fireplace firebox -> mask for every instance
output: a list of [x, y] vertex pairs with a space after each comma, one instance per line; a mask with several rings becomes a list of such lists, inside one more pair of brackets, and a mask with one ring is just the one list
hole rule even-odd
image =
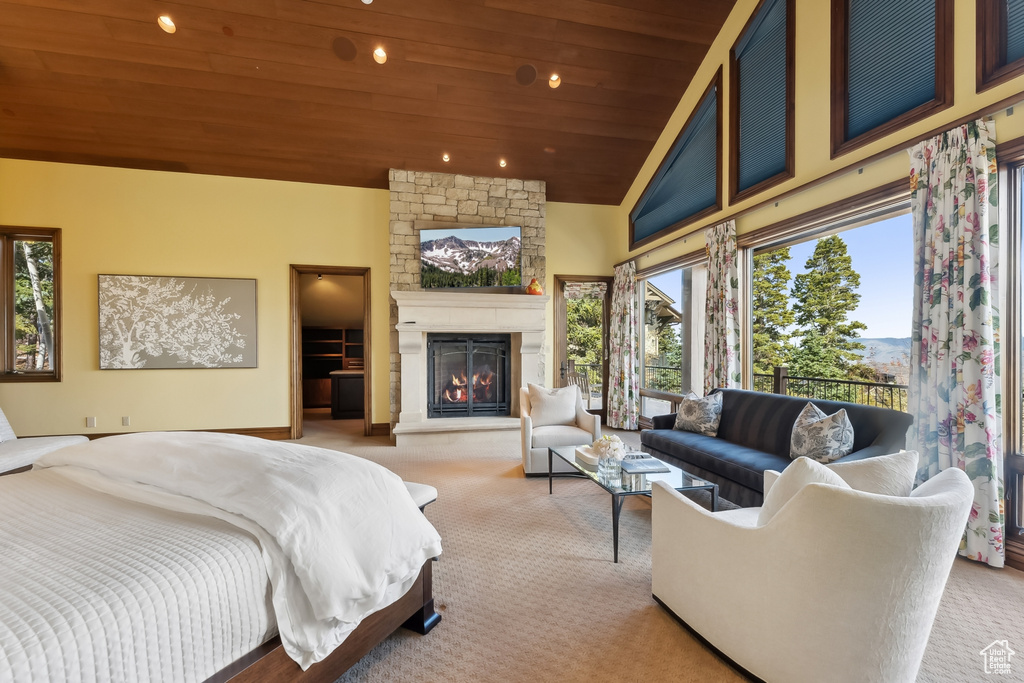
[[429, 418], [483, 416], [509, 416], [511, 411], [510, 367], [511, 336], [506, 334], [467, 335], [463, 334], [427, 334], [427, 410]]

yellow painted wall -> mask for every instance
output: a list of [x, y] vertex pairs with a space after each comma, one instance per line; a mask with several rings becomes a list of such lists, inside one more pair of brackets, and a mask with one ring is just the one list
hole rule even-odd
[[[0, 159], [0, 224], [62, 228], [63, 234], [63, 343], [64, 380], [59, 383], [0, 383], [0, 404], [19, 435], [156, 430], [287, 426], [289, 421], [289, 263], [371, 267], [373, 422], [389, 421], [388, 388], [389, 192], [379, 190]], [[98, 370], [97, 275], [103, 273], [257, 278], [259, 368], [207, 370]], [[547, 291], [555, 274], [610, 273], [618, 207], [549, 203], [547, 207]], [[85, 417], [97, 416], [96, 429], [85, 429]], [[121, 427], [121, 416], [131, 416], [131, 427]]]
[[[795, 178], [733, 206], [727, 205], [716, 215], [685, 228], [631, 254], [628, 250], [628, 215], [720, 65], [724, 67], [724, 83], [728, 83], [728, 53], [757, 4], [757, 0], [739, 0], [690, 86], [619, 209], [620, 231], [614, 242], [616, 261], [647, 253], [636, 261], [640, 269], [693, 250], [703, 243], [702, 235], [658, 249], [672, 238], [699, 230], [721, 218], [816, 179], [997, 102], [1018, 95], [1024, 101], [1024, 76], [979, 94], [975, 93], [975, 1], [962, 0], [955, 1], [954, 54], [954, 106], [833, 160], [830, 156], [830, 3], [823, 0], [796, 0], [796, 47]], [[737, 220], [737, 232], [743, 234], [906, 176], [909, 170], [909, 156], [901, 150], [864, 167], [861, 174], [856, 166], [851, 172], [817, 187], [745, 215]], [[1008, 140], [1024, 135], [1024, 110], [1019, 108], [1015, 116], [995, 115], [997, 140]], [[728, 164], [728, 125], [724, 131], [723, 164]], [[727, 96], [723, 99], [728, 122]], [[723, 178], [729, 177], [725, 167]]]
[[[64, 380], [59, 383], [0, 383], [0, 405], [20, 435], [155, 430], [286, 426], [289, 421], [289, 263], [371, 267], [374, 396], [373, 421], [388, 421], [388, 191], [0, 159], [0, 224], [55, 227], [63, 229], [63, 344]], [[258, 278], [258, 369], [98, 370], [97, 277], [99, 273], [122, 274]], [[98, 417], [96, 430], [85, 430], [86, 416]], [[131, 416], [130, 428], [121, 427], [121, 416]]]

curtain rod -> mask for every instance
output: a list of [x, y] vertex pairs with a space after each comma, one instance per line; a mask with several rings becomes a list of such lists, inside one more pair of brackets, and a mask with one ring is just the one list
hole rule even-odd
[[924, 140], [981, 117], [986, 116], [1021, 103], [1024, 96], [1024, 89], [1014, 95], [982, 108], [972, 113], [896, 144], [876, 153], [745, 208], [737, 210], [678, 236], [662, 244], [632, 256], [614, 265], [616, 267], [663, 249], [695, 234], [729, 220], [733, 220], [785, 199], [851, 172], [855, 169], [872, 163]]

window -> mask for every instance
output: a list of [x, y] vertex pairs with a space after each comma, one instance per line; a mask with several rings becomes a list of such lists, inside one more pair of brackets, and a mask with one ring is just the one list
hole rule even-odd
[[763, 0], [731, 51], [730, 124], [730, 195], [732, 204], [793, 176], [793, 121], [792, 117], [794, 90], [793, 0]]
[[643, 315], [641, 333], [642, 337], [641, 370], [641, 417], [649, 419], [654, 416], [676, 411], [678, 397], [691, 391], [703, 395], [703, 362], [706, 285], [706, 268], [701, 265], [674, 269], [654, 275], [640, 281], [639, 286]]
[[807, 235], [754, 251], [751, 284], [753, 389], [761, 391], [881, 406], [907, 410], [913, 284], [912, 216], [905, 213], [845, 229], [833, 228], [808, 239]]
[[977, 88], [979, 92], [1024, 73], [1024, 0], [977, 0]]
[[3, 369], [0, 381], [60, 381], [60, 299], [59, 278], [60, 256], [60, 231], [55, 229], [43, 229], [0, 226], [0, 273], [2, 277], [2, 311], [4, 333], [2, 341]]
[[832, 55], [832, 135], [833, 157], [881, 137], [949, 106], [953, 99], [952, 77], [952, 0], [833, 0]]
[[631, 212], [629, 228], [630, 249], [636, 248], [713, 212], [721, 208], [721, 185], [719, 171], [721, 164], [721, 108], [719, 102], [721, 75], [720, 69], [634, 208]]

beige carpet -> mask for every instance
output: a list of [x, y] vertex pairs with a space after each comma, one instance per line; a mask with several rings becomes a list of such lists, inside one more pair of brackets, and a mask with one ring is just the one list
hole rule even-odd
[[[610, 497], [589, 482], [569, 479], [555, 480], [554, 495], [548, 495], [546, 478], [524, 478], [518, 447], [479, 450], [447, 447], [396, 449], [387, 439], [358, 437], [361, 421], [307, 421], [305, 443], [344, 450], [378, 462], [407, 479], [438, 487], [440, 498], [425, 511], [443, 538], [444, 554], [434, 566], [435, 599], [444, 621], [425, 638], [400, 629], [338, 681], [739, 681], [743, 679], [698, 642], [653, 601], [650, 594], [650, 504], [647, 498], [630, 498], [624, 506], [620, 528], [620, 563], [612, 563]], [[996, 639], [1008, 639], [1011, 648], [1021, 652], [1019, 666], [1014, 662], [1014, 675], [999, 680], [1024, 680], [1024, 573], [1009, 570], [995, 571], [961, 559], [955, 563], [922, 667], [920, 681], [985, 681], [980, 650]]]

